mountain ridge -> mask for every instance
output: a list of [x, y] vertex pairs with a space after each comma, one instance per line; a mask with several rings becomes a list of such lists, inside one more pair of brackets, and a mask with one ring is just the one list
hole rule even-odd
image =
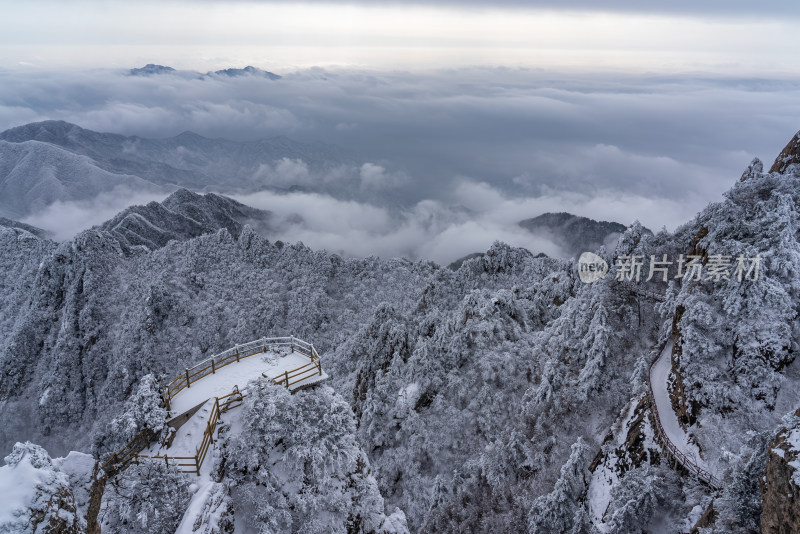
[[[134, 190], [169, 192], [181, 187], [197, 191], [223, 190], [227, 193], [252, 192], [267, 189], [282, 190], [287, 186], [263, 171], [282, 161], [301, 161], [311, 172], [323, 172], [327, 169], [352, 163], [352, 158], [339, 148], [325, 145], [301, 143], [282, 136], [256, 141], [237, 142], [222, 138], [211, 139], [189, 131], [161, 140], [92, 131], [64, 121], [44, 121], [11, 128], [0, 133], [0, 188], [5, 192], [0, 197], [0, 216], [18, 220], [58, 200], [88, 200], [119, 185]], [[49, 191], [45, 184], [53, 182], [54, 170], [60, 189]], [[71, 168], [70, 175], [58, 178], [58, 168]], [[18, 155], [24, 145], [37, 154]], [[69, 163], [47, 165], [54, 158], [59, 158]]]
[[21, 219], [35, 211], [41, 210], [58, 201], [84, 200], [95, 197], [99, 194], [122, 188], [132, 191], [162, 192], [162, 186], [132, 174], [111, 172], [97, 165], [87, 156], [78, 154], [47, 142], [32, 140], [11, 143], [0, 138], [0, 215], [12, 219]]
[[204, 74], [197, 71], [189, 70], [180, 70], [167, 66], [155, 64], [147, 64], [143, 67], [137, 68], [133, 68], [128, 71], [128, 76], [143, 76], [176, 75], [194, 77], [200, 79], [249, 76], [265, 78], [274, 81], [282, 79], [282, 76], [262, 69], [251, 66], [247, 66], [243, 68], [229, 68], [213, 71], [209, 71]]
[[616, 239], [626, 231], [626, 226], [617, 222], [599, 221], [565, 212], [554, 213], [548, 212], [535, 217], [520, 221], [518, 225], [532, 233], [544, 236], [549, 238], [562, 247], [570, 256], [576, 257], [585, 251], [594, 251], [605, 245], [608, 248], [614, 248]]
[[144, 206], [131, 206], [97, 228], [115, 236], [127, 254], [140, 247], [153, 250], [163, 247], [171, 240], [183, 241], [225, 229], [235, 238], [239, 237], [246, 223], [267, 234], [272, 213], [247, 206], [225, 196], [209, 193], [202, 195], [194, 193], [186, 189], [180, 189], [169, 195], [163, 202], [152, 202]]

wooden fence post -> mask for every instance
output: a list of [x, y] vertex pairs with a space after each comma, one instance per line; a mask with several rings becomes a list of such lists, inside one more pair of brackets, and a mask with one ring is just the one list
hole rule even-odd
[[212, 374], [215, 374], [215, 363], [213, 358], [212, 356], [211, 362], [212, 370]]
[[240, 360], [240, 355], [238, 347], [238, 343], [235, 350], [236, 354], [236, 359], [238, 363]]
[[288, 370], [286, 370], [285, 373], [285, 386], [288, 390], [289, 386], [289, 383]]
[[319, 374], [322, 375], [321, 364], [319, 357], [314, 348], [313, 343], [310, 350], [312, 362], [316, 365]]
[[294, 337], [292, 334], [290, 344], [290, 352], [294, 353]]
[[186, 381], [187, 383], [186, 387], [189, 388], [190, 386], [190, 381], [189, 370], [187, 367], [185, 370]]

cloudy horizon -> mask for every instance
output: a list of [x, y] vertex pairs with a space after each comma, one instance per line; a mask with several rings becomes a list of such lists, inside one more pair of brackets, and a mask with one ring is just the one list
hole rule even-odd
[[[353, 255], [404, 255], [445, 260], [462, 251], [471, 252], [494, 237], [527, 246], [514, 221], [553, 211], [672, 230], [728, 190], [754, 156], [768, 165], [800, 126], [800, 66], [794, 57], [795, 31], [800, 9], [791, 3], [679, 2], [648, 4], [621, 0], [604, 4], [506, 1], [489, 8], [467, 1], [357, 3], [353, 2], [209, 2], [37, 2], [3, 7], [14, 15], [0, 22], [0, 131], [40, 120], [61, 119], [91, 130], [162, 139], [188, 130], [207, 137], [248, 141], [283, 136], [308, 144], [325, 143], [349, 155], [336, 172], [308, 170], [309, 161], [279, 159], [264, 165], [252, 176], [285, 187], [302, 186], [304, 191], [284, 200], [309, 216], [326, 210], [338, 224], [329, 229], [319, 222], [287, 231], [288, 237]], [[63, 237], [99, 222], [98, 217], [125, 208], [127, 196], [106, 196], [74, 202], [64, 199], [29, 220], [58, 228]], [[256, 77], [199, 80], [191, 76], [127, 76], [128, 70], [148, 63], [201, 72], [252, 65], [284, 76], [276, 82]], [[343, 208], [392, 220], [372, 234], [355, 218], [335, 216]], [[275, 211], [274, 193], [248, 193], [242, 198]], [[418, 231], [412, 220], [434, 210], [437, 223]], [[552, 251], [545, 243], [527, 244]]]
[[641, 2], [614, 0], [600, 4], [583, 0], [564, 2], [507, 0], [487, 6], [475, 1], [441, 0], [430, 2], [346, 2], [220, 1], [112, 2], [36, 0], [22, 4], [1, 0], [0, 4], [9, 15], [0, 21], [0, 64], [5, 68], [125, 68], [141, 63], [168, 63], [177, 68], [212, 69], [238, 64], [253, 64], [285, 70], [315, 66], [416, 69], [486, 65], [496, 66], [662, 73], [701, 72], [734, 75], [797, 75], [797, 65], [794, 58], [795, 30], [800, 11], [795, 2], [773, 0], [765, 2]]

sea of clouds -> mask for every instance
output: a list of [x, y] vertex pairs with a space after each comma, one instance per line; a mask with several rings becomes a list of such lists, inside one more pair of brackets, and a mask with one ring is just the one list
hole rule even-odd
[[[800, 80], [733, 78], [720, 76], [599, 74], [504, 68], [442, 69], [418, 72], [307, 68], [284, 73], [278, 82], [255, 76], [201, 78], [191, 72], [145, 77], [131, 76], [124, 70], [55, 71], [32, 69], [0, 70], [0, 130], [38, 120], [62, 119], [92, 130], [155, 138], [169, 137], [188, 130], [207, 137], [252, 140], [284, 135], [301, 142], [331, 144], [350, 154], [348, 162], [320, 171], [301, 159], [282, 158], [264, 165], [252, 177], [265, 183], [263, 192], [223, 191], [248, 204], [275, 212], [279, 238], [350, 255], [404, 256], [446, 262], [487, 247], [496, 239], [550, 254], [560, 254], [558, 245], [519, 229], [518, 221], [547, 212], [562, 211], [627, 224], [637, 219], [654, 230], [677, 227], [730, 187], [755, 155], [769, 163], [800, 126]], [[55, 231], [59, 240], [106, 219], [130, 204], [164, 198], [147, 192], [113, 192], [79, 202], [59, 202], [28, 218], [27, 222]]]

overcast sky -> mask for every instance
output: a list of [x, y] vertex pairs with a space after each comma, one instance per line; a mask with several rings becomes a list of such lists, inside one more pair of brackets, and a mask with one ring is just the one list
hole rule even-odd
[[51, 67], [76, 66], [126, 66], [143, 62], [169, 63], [177, 67], [212, 68], [235, 63], [259, 64], [281, 68], [340, 64], [386, 68], [412, 68], [475, 65], [492, 65], [666, 71], [700, 70], [733, 73], [797, 73], [797, 27], [800, 5], [794, 1], [675, 1], [505, 1], [488, 3], [475, 1], [393, 2], [298, 2], [140, 1], [3, 1], [0, 22], [0, 60], [5, 66], [34, 65]]
[[[446, 237], [453, 254], [475, 248], [495, 235], [513, 240], [498, 229], [514, 220], [560, 209], [626, 223], [638, 219], [654, 229], [677, 226], [728, 189], [754, 155], [769, 163], [800, 126], [800, 61], [797, 57], [800, 3], [727, 1], [492, 2], [449, 1], [427, 2], [318, 2], [5, 2], [0, 4], [0, 129], [39, 120], [64, 119], [94, 130], [163, 138], [189, 129], [206, 136], [247, 140], [279, 135], [336, 145], [357, 155], [362, 175], [385, 190], [357, 209], [330, 198], [332, 210], [403, 209], [390, 232], [405, 232], [402, 247], [380, 234], [360, 241], [355, 254], [415, 250], [409, 255], [436, 256], [431, 247]], [[178, 77], [132, 78], [126, 69], [154, 63], [201, 71], [253, 65], [284, 75], [279, 82], [251, 79], [210, 82]], [[352, 239], [356, 221], [340, 218], [341, 230], [305, 228], [291, 235], [332, 249]], [[408, 221], [435, 211], [438, 222], [417, 233], [408, 231]], [[292, 199], [295, 208], [319, 212], [320, 198]], [[461, 207], [483, 226], [465, 228]], [[275, 198], [262, 196], [250, 200], [275, 210]]]

